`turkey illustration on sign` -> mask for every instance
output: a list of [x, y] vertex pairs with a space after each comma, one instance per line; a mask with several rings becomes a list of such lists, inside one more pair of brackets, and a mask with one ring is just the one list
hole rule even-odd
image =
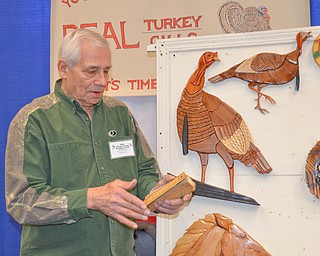
[[270, 23], [270, 17], [268, 13], [268, 9], [264, 6], [257, 7], [251, 6], [244, 8], [237, 2], [229, 1], [220, 6], [218, 13], [219, 20], [223, 31], [226, 33], [237, 33], [259, 31], [271, 30]]

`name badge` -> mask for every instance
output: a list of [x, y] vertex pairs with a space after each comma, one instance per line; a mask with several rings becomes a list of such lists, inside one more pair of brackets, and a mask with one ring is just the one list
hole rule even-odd
[[132, 138], [127, 140], [125, 140], [109, 142], [110, 154], [111, 159], [114, 159], [126, 157], [135, 156], [135, 155]]

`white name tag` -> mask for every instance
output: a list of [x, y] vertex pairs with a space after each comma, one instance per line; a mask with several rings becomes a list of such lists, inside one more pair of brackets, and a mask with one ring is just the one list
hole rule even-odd
[[132, 138], [131, 139], [125, 140], [109, 142], [110, 154], [111, 159], [113, 159], [125, 157], [135, 156], [135, 155]]

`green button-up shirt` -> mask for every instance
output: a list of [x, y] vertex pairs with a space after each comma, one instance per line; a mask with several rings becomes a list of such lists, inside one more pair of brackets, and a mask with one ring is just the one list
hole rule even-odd
[[61, 79], [55, 85], [55, 92], [35, 100], [20, 110], [12, 122], [9, 129], [6, 156], [6, 194], [7, 210], [23, 227], [21, 245], [21, 255], [36, 255], [54, 256], [67, 255], [88, 256], [117, 255], [121, 256], [134, 255], [134, 248], [133, 230], [106, 216], [99, 212], [87, 209], [87, 188], [100, 186], [116, 179], [128, 181], [138, 179], [138, 186], [130, 192], [142, 199], [146, 196], [159, 180], [159, 172], [157, 163], [150, 149], [135, 120], [126, 106], [121, 102], [109, 97], [105, 97], [94, 108], [91, 121], [86, 113], [75, 100], [67, 96], [61, 89]]

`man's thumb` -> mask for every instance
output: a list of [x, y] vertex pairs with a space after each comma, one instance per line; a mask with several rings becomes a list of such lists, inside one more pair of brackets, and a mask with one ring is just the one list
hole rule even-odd
[[124, 189], [126, 190], [130, 190], [134, 188], [137, 184], [137, 180], [135, 179], [134, 179], [130, 181], [121, 181], [121, 182], [120, 186]]

